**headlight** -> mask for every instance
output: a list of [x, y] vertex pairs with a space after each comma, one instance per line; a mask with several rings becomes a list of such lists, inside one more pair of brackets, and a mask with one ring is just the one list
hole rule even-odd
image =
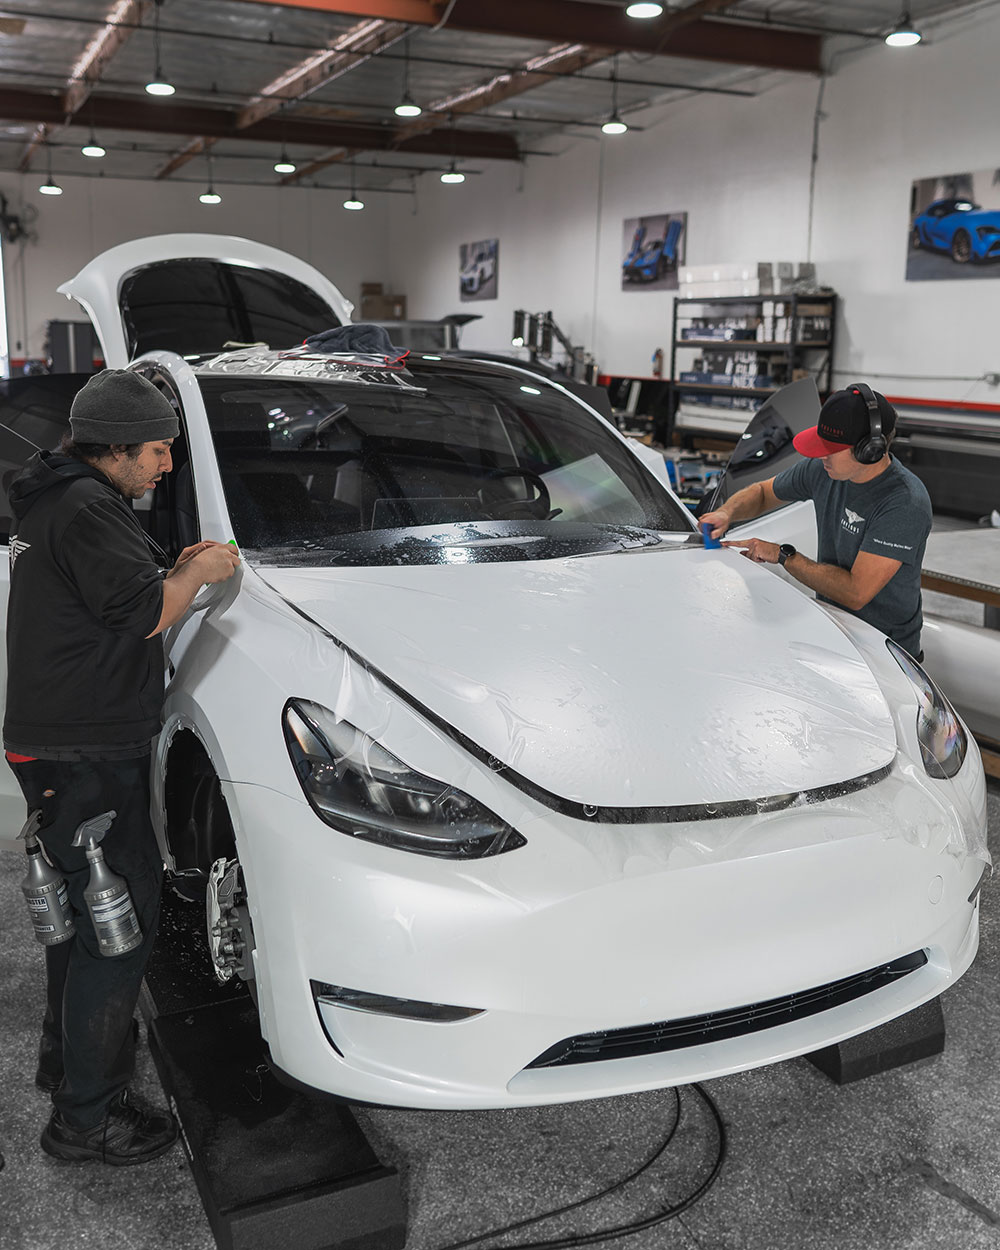
[[313, 810], [330, 826], [354, 837], [425, 855], [457, 859], [480, 858], [525, 846], [525, 838], [472, 797], [442, 782], [415, 772], [370, 737], [317, 703], [291, 699], [284, 710], [283, 724], [286, 741], [296, 775]]
[[888, 639], [887, 646], [896, 661], [917, 689], [921, 701], [917, 716], [917, 734], [924, 766], [929, 775], [937, 779], [946, 779], [955, 776], [963, 764], [968, 748], [967, 736], [951, 704], [924, 670], [906, 651]]

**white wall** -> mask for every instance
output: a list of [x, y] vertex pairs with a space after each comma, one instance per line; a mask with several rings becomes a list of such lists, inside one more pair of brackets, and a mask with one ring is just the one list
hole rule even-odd
[[[806, 258], [809, 231], [809, 185], [818, 79], [802, 77], [751, 100], [702, 95], [634, 119], [647, 128], [619, 137], [582, 140], [557, 159], [529, 158], [522, 193], [515, 190], [518, 172], [495, 164], [457, 188], [421, 183], [418, 215], [390, 204], [392, 289], [407, 292], [411, 316], [435, 317], [460, 310], [485, 314], [463, 335], [463, 346], [498, 349], [508, 344], [514, 308], [549, 309], [568, 336], [593, 351], [603, 372], [649, 375], [651, 355], [659, 345], [668, 355], [673, 295], [666, 292], [620, 291], [622, 219], [666, 211], [688, 211], [687, 263]], [[958, 378], [1000, 371], [1000, 338], [996, 330], [1000, 277], [980, 280], [905, 282], [910, 186], [914, 178], [1000, 166], [1000, 143], [995, 124], [1000, 98], [995, 51], [1000, 45], [1000, 16], [994, 11], [956, 22], [911, 50], [889, 49], [880, 44], [838, 53], [822, 102], [812, 243], [819, 278], [843, 297], [836, 365], [841, 383], [865, 376], [889, 394], [997, 403], [998, 388]], [[459, 305], [458, 243], [491, 237], [500, 238], [499, 299]]]
[[332, 278], [347, 298], [359, 305], [361, 281], [385, 281], [386, 197], [369, 196], [364, 212], [346, 212], [341, 206], [341, 193], [290, 187], [259, 188], [228, 186], [220, 188], [222, 204], [205, 206], [198, 201], [199, 187], [189, 184], [59, 176], [63, 196], [43, 196], [36, 190], [46, 175], [26, 176], [0, 175], [0, 190], [8, 198], [10, 211], [37, 213], [31, 228], [36, 241], [2, 246], [10, 356], [44, 356], [45, 323], [50, 319], [87, 320], [79, 306], [57, 294], [56, 288], [100, 252], [116, 244], [148, 235], [184, 231], [239, 235], [278, 247], [301, 257]]

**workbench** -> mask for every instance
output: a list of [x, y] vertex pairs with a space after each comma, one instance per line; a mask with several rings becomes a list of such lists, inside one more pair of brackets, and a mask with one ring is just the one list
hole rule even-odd
[[932, 533], [928, 538], [922, 567], [921, 586], [926, 589], [984, 604], [984, 627], [1000, 630], [1000, 529], [989, 527]]

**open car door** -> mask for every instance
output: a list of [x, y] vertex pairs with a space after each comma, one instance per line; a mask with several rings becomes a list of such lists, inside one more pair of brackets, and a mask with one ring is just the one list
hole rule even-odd
[[[753, 416], [736, 446], [714, 492], [705, 496], [698, 505], [698, 516], [720, 507], [737, 491], [749, 485], [770, 479], [800, 458], [791, 441], [801, 431], [817, 424], [821, 403], [815, 380], [810, 376], [786, 385], [769, 398]], [[725, 537], [732, 539], [758, 537], [777, 542], [787, 542], [815, 560], [817, 540], [813, 501], [795, 501], [730, 529]]]

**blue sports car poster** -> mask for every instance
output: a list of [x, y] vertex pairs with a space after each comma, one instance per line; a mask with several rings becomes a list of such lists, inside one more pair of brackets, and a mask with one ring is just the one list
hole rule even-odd
[[1000, 168], [917, 180], [912, 183], [906, 277], [908, 281], [1000, 277]]
[[679, 212], [624, 219], [621, 273], [622, 290], [676, 290], [678, 286], [678, 267], [684, 263], [687, 212]]

